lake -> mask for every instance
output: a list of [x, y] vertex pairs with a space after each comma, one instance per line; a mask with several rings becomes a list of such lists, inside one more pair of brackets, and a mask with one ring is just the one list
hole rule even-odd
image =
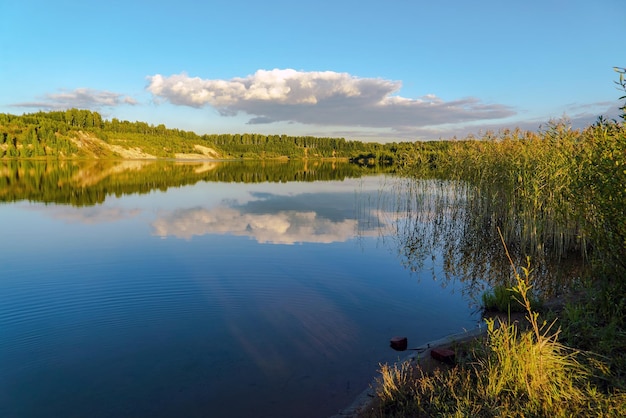
[[[391, 363], [408, 355], [389, 348], [390, 337], [408, 336], [409, 347], [478, 326], [480, 315], [462, 280], [455, 280], [444, 266], [445, 257], [434, 247], [420, 253], [414, 238], [428, 245], [427, 232], [432, 230], [427, 221], [435, 216], [402, 195], [408, 181], [383, 171], [336, 163], [148, 162], [12, 162], [0, 163], [0, 417], [325, 417], [336, 413], [370, 385], [380, 363]], [[427, 195], [434, 180], [421, 180], [418, 190]], [[407, 246], [407, 227], [413, 242]]]

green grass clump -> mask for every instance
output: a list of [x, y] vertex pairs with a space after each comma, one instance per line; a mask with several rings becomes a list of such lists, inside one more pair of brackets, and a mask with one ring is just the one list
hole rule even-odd
[[[508, 287], [504, 285], [497, 285], [489, 291], [482, 294], [482, 307], [485, 312], [501, 312], [505, 313], [509, 312], [524, 312], [525, 310], [524, 306], [517, 302], [519, 295], [516, 289]], [[529, 299], [533, 310], [538, 308], [540, 304], [538, 299], [530, 294]]]

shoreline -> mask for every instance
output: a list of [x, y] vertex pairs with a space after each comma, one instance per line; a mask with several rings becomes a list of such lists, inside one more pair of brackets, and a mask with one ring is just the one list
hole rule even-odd
[[[419, 364], [423, 362], [430, 361], [431, 358], [430, 353], [432, 349], [445, 347], [453, 344], [466, 342], [475, 339], [479, 338], [487, 334], [487, 326], [479, 326], [473, 330], [450, 334], [438, 339], [427, 342], [418, 347], [409, 349], [412, 352], [404, 358], [394, 364], [400, 364], [406, 362], [416, 363]], [[328, 418], [357, 418], [371, 406], [375, 398], [375, 392], [377, 383], [375, 378], [367, 388], [357, 395], [351, 404], [340, 410]]]
[[[513, 322], [523, 321], [527, 317], [525, 313], [506, 314], [499, 312], [484, 313], [481, 321], [479, 321], [477, 327], [473, 329], [447, 335], [438, 339], [429, 341], [415, 348], [410, 348], [411, 353], [392, 364], [398, 365], [409, 361], [412, 365], [418, 365], [425, 369], [431, 369], [439, 368], [442, 363], [432, 358], [430, 352], [436, 348], [444, 348], [456, 344], [463, 343], [478, 339], [487, 335], [488, 327], [484, 320], [486, 318], [499, 319], [504, 321]], [[377, 384], [376, 377], [370, 383], [367, 388], [355, 397], [352, 403], [340, 410], [328, 418], [360, 418], [368, 409], [372, 407], [376, 397], [375, 393]], [[580, 296], [575, 292], [569, 292], [567, 296], [553, 297], [542, 304], [543, 309], [558, 312], [565, 306], [565, 300], [575, 300]]]

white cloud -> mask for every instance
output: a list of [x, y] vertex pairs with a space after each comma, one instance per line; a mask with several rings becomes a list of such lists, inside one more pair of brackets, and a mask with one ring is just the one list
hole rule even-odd
[[167, 76], [158, 74], [148, 77], [148, 89], [157, 100], [164, 100], [176, 105], [196, 107], [211, 106], [225, 116], [232, 116], [242, 112], [252, 116], [249, 123], [254, 124], [277, 122], [292, 122], [328, 126], [356, 126], [374, 128], [406, 129], [455, 123], [506, 118], [515, 114], [510, 107], [499, 104], [486, 104], [475, 98], [465, 98], [446, 102], [433, 94], [414, 99], [397, 96], [402, 82], [375, 78], [359, 78], [349, 74], [329, 71], [319, 72], [306, 72], [289, 69], [268, 70], [260, 70], [246, 77], [226, 80], [191, 77], [184, 73]]
[[70, 91], [62, 90], [58, 93], [52, 94], [46, 94], [41, 101], [18, 103], [14, 106], [25, 107], [29, 107], [41, 109], [55, 110], [72, 108], [89, 109], [99, 109], [105, 107], [114, 107], [124, 104], [133, 105], [137, 104], [136, 100], [131, 97], [117, 93], [106, 91], [102, 91], [85, 88], [78, 88]]

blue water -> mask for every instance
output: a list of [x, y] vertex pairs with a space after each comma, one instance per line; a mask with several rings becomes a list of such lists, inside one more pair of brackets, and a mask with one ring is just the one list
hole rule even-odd
[[404, 267], [395, 239], [387, 239], [395, 213], [380, 206], [381, 193], [392, 179], [378, 176], [333, 182], [243, 184], [208, 182], [141, 195], [109, 196], [101, 206], [77, 207], [20, 201], [0, 204], [0, 417], [325, 417], [337, 412], [370, 384], [380, 363], [392, 362], [405, 356], [388, 348], [391, 336], [407, 336], [411, 346], [477, 326], [478, 317], [460, 282], [432, 280], [441, 268], [436, 261], [415, 273]]

